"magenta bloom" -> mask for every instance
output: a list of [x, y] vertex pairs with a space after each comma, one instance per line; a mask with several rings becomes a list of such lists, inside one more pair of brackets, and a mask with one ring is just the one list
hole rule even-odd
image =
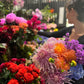
[[21, 58], [20, 61], [25, 63], [26, 61], [26, 59], [25, 58]]
[[3, 26], [5, 23], [5, 19], [3, 18], [1, 19], [0, 20], [0, 26]]
[[17, 62], [19, 60], [17, 58], [13, 58], [12, 57], [11, 62]]
[[27, 23], [27, 20], [22, 17], [16, 17], [15, 21], [17, 24], [22, 23]]
[[13, 4], [15, 5], [19, 5], [18, 4], [16, 0], [14, 0]]
[[9, 13], [6, 17], [6, 19], [7, 23], [11, 23], [15, 21], [16, 17], [17, 16], [13, 13]]
[[3, 63], [0, 65], [0, 69], [3, 69], [5, 67], [5, 63]]

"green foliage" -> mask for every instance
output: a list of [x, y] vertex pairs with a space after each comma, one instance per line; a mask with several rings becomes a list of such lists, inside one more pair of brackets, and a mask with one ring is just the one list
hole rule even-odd
[[7, 84], [10, 79], [14, 77], [14, 74], [10, 73], [9, 69], [8, 71], [7, 68], [5, 68], [1, 71], [3, 71], [3, 73], [0, 73], [0, 84]]
[[32, 17], [32, 13], [33, 9], [28, 9], [30, 10], [24, 9], [20, 9], [22, 10], [16, 11], [16, 15], [22, 17], [26, 18], [27, 19], [31, 19]]
[[55, 19], [56, 17], [57, 19], [57, 13], [52, 13], [50, 12], [51, 8], [50, 9], [49, 5], [48, 5], [44, 7], [45, 8], [41, 10], [43, 18], [43, 22], [47, 22], [48, 19], [51, 19], [54, 23]]
[[12, 12], [13, 6], [13, 0], [8, 1], [10, 0], [1, 0], [0, 3], [0, 18], [4, 17], [6, 15], [11, 12]]

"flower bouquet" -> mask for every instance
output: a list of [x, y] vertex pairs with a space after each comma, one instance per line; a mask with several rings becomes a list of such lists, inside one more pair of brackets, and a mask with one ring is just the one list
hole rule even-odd
[[[27, 66], [23, 63], [25, 63], [25, 59], [18, 59], [14, 58], [12, 59], [10, 60], [12, 61], [3, 63], [0, 65], [0, 84], [41, 84], [40, 81], [40, 70], [33, 64], [31, 64]], [[16, 64], [17, 63], [19, 64]]]
[[3, 43], [7, 44], [6, 45], [5, 49], [8, 51], [6, 53], [2, 58], [4, 57], [6, 61], [11, 59], [12, 58], [28, 58], [29, 60], [30, 56], [30, 53], [33, 53], [32, 48], [25, 45], [24, 46], [25, 41], [31, 41], [36, 39], [37, 38], [36, 33], [36, 31], [41, 29], [41, 28], [37, 26], [41, 23], [40, 19], [39, 21], [37, 16], [34, 16], [29, 20], [28, 21], [22, 17], [19, 17], [17, 16], [13, 13], [8, 13], [10, 14], [6, 15], [6, 18], [2, 19], [4, 18], [0, 19], [1, 20], [0, 25], [1, 26], [0, 31], [0, 41], [1, 45]]
[[46, 84], [62, 84], [67, 83], [71, 84], [71, 82], [76, 82], [72, 80], [72, 78], [76, 80], [80, 80], [78, 79], [83, 78], [84, 74], [83, 66], [82, 66], [84, 63], [84, 45], [80, 44], [79, 44], [78, 40], [73, 40], [69, 41], [69, 33], [67, 33], [65, 37], [65, 40], [57, 40], [57, 39], [52, 37], [50, 38], [42, 45], [37, 49], [35, 54], [32, 59], [39, 68], [41, 72], [41, 76], [45, 79]]

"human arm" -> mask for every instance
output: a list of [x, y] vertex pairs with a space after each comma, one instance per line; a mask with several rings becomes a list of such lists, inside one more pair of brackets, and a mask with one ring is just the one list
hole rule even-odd
[[72, 27], [60, 29], [59, 31], [55, 32], [51, 32], [43, 31], [39, 31], [38, 34], [44, 36], [49, 37], [53, 37], [58, 38], [64, 36], [68, 31], [71, 35], [71, 33], [73, 26]]

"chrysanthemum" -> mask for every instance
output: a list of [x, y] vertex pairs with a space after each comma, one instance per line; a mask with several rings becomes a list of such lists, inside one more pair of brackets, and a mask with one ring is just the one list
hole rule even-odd
[[42, 45], [44, 46], [40, 46], [37, 50], [36, 55], [35, 53], [35, 58], [36, 62], [35, 60], [36, 64], [38, 61], [38, 66], [40, 67], [41, 71], [41, 75], [45, 80], [47, 84], [61, 84], [65, 82], [69, 82], [71, 80], [68, 78], [67, 77], [69, 74], [67, 71], [62, 73], [56, 66], [54, 63], [50, 63], [49, 60], [49, 58], [53, 58], [54, 59], [58, 57], [58, 56], [54, 51], [54, 47], [57, 42], [59, 43], [62, 41], [58, 41], [54, 38], [50, 38]]

